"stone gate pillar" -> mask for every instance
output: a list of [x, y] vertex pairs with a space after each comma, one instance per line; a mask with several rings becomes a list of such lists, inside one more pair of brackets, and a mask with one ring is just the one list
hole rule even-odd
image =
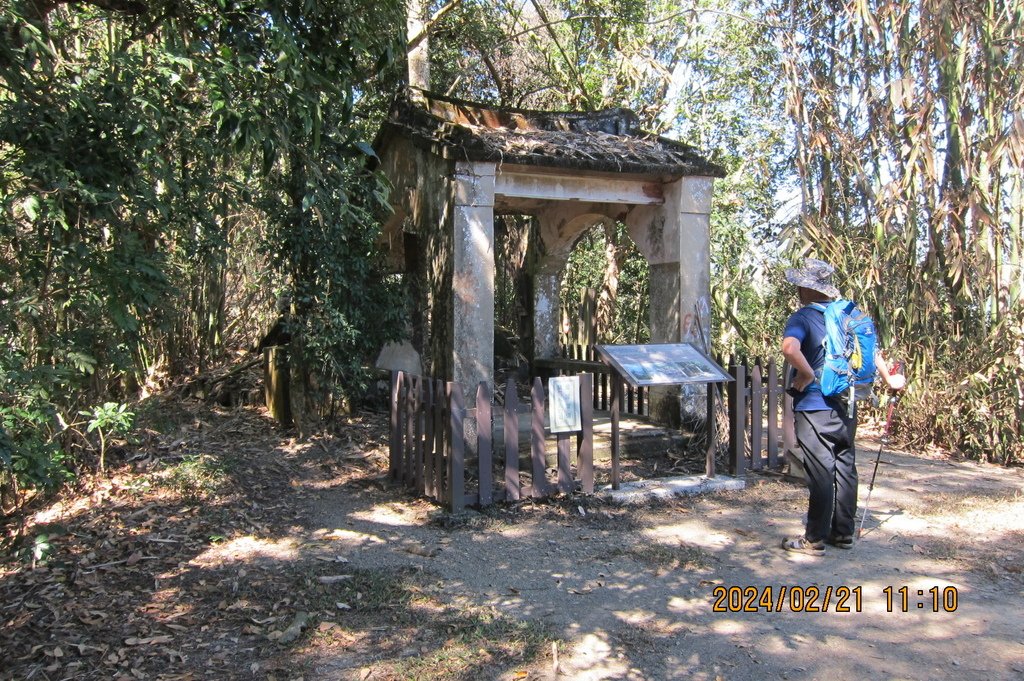
[[[702, 349], [701, 330], [710, 343], [710, 220], [712, 177], [686, 177], [666, 186], [663, 205], [646, 207], [632, 211], [626, 221], [633, 239], [650, 264], [650, 323], [652, 343], [691, 342]], [[703, 420], [706, 409], [704, 386], [692, 386], [657, 388], [651, 390], [651, 414], [657, 422], [677, 427], [682, 419]]]
[[476, 163], [458, 162], [455, 167], [453, 182], [454, 203], [452, 216], [454, 237], [453, 242], [453, 379], [473, 395], [479, 382], [486, 381], [493, 387], [494, 320], [494, 195], [495, 167], [493, 163]]

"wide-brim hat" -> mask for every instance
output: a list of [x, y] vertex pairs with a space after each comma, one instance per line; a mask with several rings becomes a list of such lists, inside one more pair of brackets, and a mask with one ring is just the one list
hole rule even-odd
[[834, 299], [840, 297], [840, 292], [832, 283], [834, 268], [824, 261], [812, 258], [806, 258], [803, 267], [787, 269], [785, 273], [787, 281], [797, 286], [814, 290]]

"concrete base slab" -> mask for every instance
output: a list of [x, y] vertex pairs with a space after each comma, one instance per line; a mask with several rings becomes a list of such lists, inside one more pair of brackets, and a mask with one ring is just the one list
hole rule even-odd
[[746, 484], [744, 480], [726, 476], [718, 476], [711, 478], [701, 475], [659, 479], [622, 483], [619, 490], [612, 490], [610, 486], [603, 487], [599, 491], [600, 496], [613, 502], [623, 504], [641, 503], [650, 499], [662, 499], [721, 491], [745, 489]]

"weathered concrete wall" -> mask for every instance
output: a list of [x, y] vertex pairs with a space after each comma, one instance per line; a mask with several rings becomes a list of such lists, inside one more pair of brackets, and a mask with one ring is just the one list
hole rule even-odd
[[423, 371], [421, 359], [419, 354], [410, 342], [406, 341], [392, 342], [384, 345], [377, 358], [375, 364], [377, 368], [389, 371], [398, 370], [416, 375], [422, 375]]
[[393, 218], [384, 227], [384, 238], [387, 243], [392, 267], [405, 273], [410, 297], [411, 342], [422, 358], [424, 373], [449, 380], [452, 376], [453, 333], [452, 289], [453, 273], [452, 208], [454, 164], [421, 149], [406, 140], [393, 140], [383, 157], [381, 169], [394, 185], [389, 198], [395, 212]]

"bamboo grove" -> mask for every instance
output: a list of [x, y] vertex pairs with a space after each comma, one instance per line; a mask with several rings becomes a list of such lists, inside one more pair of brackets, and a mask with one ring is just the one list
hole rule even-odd
[[106, 433], [128, 431], [137, 398], [251, 350], [279, 308], [290, 313], [293, 336], [305, 351], [296, 356], [320, 376], [318, 407], [329, 412], [363, 383], [365, 358], [387, 337], [390, 317], [398, 308], [391, 286], [375, 270], [372, 213], [379, 210], [380, 179], [365, 170], [375, 111], [383, 105], [359, 90], [375, 78], [386, 92], [401, 50], [399, 5], [376, 2], [369, 13], [360, 4], [241, 1], [143, 3], [113, 1], [90, 3], [5, 3], [0, 32], [0, 338], [0, 480], [9, 502], [13, 486], [57, 486], [80, 469], [102, 464]]
[[1019, 0], [985, 0], [965, 4], [940, 0], [853, 0], [849, 2], [810, 3], [795, 1], [776, 7], [787, 107], [795, 133], [794, 155], [803, 206], [799, 224], [790, 232], [799, 248], [812, 250], [834, 263], [847, 276], [847, 286], [871, 305], [893, 354], [907, 356], [914, 387], [906, 432], [986, 459], [1021, 461], [1024, 396], [1024, 307], [1021, 303], [1024, 202], [1024, 65], [1022, 61], [1024, 6]]

